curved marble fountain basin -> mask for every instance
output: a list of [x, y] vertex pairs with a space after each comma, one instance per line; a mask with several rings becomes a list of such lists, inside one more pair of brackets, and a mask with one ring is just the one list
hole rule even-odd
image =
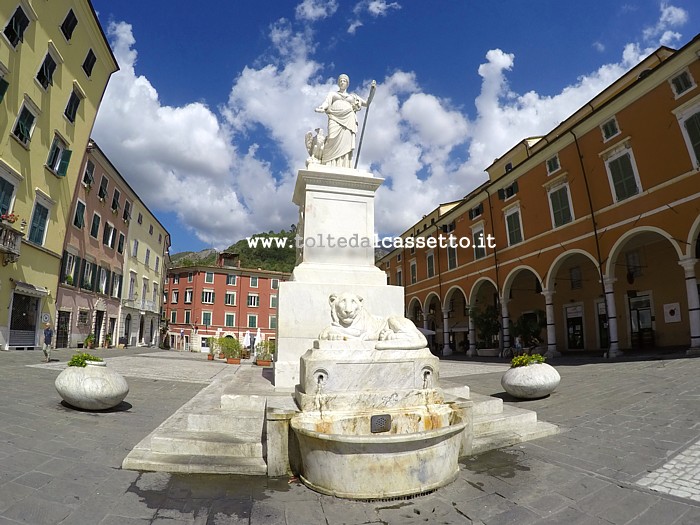
[[[298, 438], [302, 462], [301, 478], [305, 485], [321, 493], [349, 499], [378, 499], [419, 494], [433, 490], [452, 482], [459, 471], [458, 460], [463, 430], [466, 424], [462, 411], [447, 404], [412, 408], [399, 411], [373, 411], [358, 414], [303, 412], [292, 418], [291, 425]], [[371, 415], [388, 414], [393, 417], [390, 431], [372, 434], [370, 430]]]

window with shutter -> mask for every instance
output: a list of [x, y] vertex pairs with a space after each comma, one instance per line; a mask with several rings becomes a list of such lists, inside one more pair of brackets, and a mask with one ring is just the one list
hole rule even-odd
[[4, 178], [0, 177], [0, 213], [4, 214], [9, 212], [11, 203], [12, 203], [12, 198], [14, 194], [14, 185]]
[[0, 102], [2, 102], [7, 91], [9, 86], [9, 82], [5, 79], [4, 78], [0, 78]]
[[56, 63], [52, 56], [48, 52], [37, 74], [36, 78], [40, 84], [44, 89], [48, 89], [48, 85], [53, 85], [53, 76], [56, 69]]
[[77, 17], [71, 8], [66, 17], [61, 25], [61, 30], [64, 35], [66, 39], [70, 41], [74, 30], [78, 23]]
[[12, 46], [17, 47], [18, 43], [23, 41], [24, 32], [25, 32], [29, 24], [29, 19], [22, 8], [18, 6], [5, 28], [3, 32]]
[[91, 48], [88, 52], [86, 57], [83, 63], [82, 67], [88, 77], [92, 75], [93, 68], [96, 62], [96, 55]]
[[29, 241], [38, 245], [43, 245], [44, 241], [48, 217], [48, 209], [37, 202], [36, 201], [31, 223], [29, 237]]

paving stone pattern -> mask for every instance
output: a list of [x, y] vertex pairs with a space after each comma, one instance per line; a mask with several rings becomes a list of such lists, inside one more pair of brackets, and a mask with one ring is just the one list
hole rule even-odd
[[[560, 425], [561, 434], [462, 460], [457, 481], [427, 496], [389, 501], [360, 502], [336, 499], [309, 491], [295, 479], [233, 476], [180, 475], [125, 471], [119, 465], [130, 449], [228, 366], [206, 361], [206, 355], [128, 349], [93, 351], [126, 376], [131, 390], [122, 406], [100, 413], [77, 411], [62, 403], [52, 384], [72, 352], [61, 349], [52, 355], [60, 360], [41, 365], [41, 351], [0, 352], [0, 524], [113, 525], [150, 524], [176, 525], [275, 524], [293, 525], [428, 524], [610, 524], [697, 525], [700, 521], [698, 466], [700, 450], [700, 359], [680, 357], [613, 362], [572, 359], [550, 360], [563, 377], [559, 389], [547, 399], [519, 402], [508, 397], [499, 385], [504, 362], [444, 361], [442, 379], [447, 386], [469, 385], [474, 392], [497, 396], [520, 407], [537, 410], [539, 419]], [[671, 492], [685, 486], [684, 494]]]

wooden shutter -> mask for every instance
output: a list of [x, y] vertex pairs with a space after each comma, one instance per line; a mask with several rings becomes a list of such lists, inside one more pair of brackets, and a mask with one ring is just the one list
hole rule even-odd
[[57, 172], [59, 176], [65, 177], [66, 175], [71, 156], [72, 156], [72, 150], [65, 149], [62, 154], [60, 162], [58, 168]]
[[9, 86], [9, 82], [3, 78], [0, 78], [0, 102], [2, 101], [7, 91]]

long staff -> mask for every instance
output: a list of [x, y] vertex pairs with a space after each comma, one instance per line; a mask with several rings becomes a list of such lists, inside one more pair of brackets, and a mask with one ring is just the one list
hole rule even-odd
[[370, 106], [376, 90], [376, 81], [373, 80], [371, 84], [370, 93], [367, 99], [367, 106], [366, 111], [364, 117], [362, 129], [360, 139], [358, 145], [356, 158], [354, 168], [357, 169], [362, 144], [366, 125], [367, 120]]

